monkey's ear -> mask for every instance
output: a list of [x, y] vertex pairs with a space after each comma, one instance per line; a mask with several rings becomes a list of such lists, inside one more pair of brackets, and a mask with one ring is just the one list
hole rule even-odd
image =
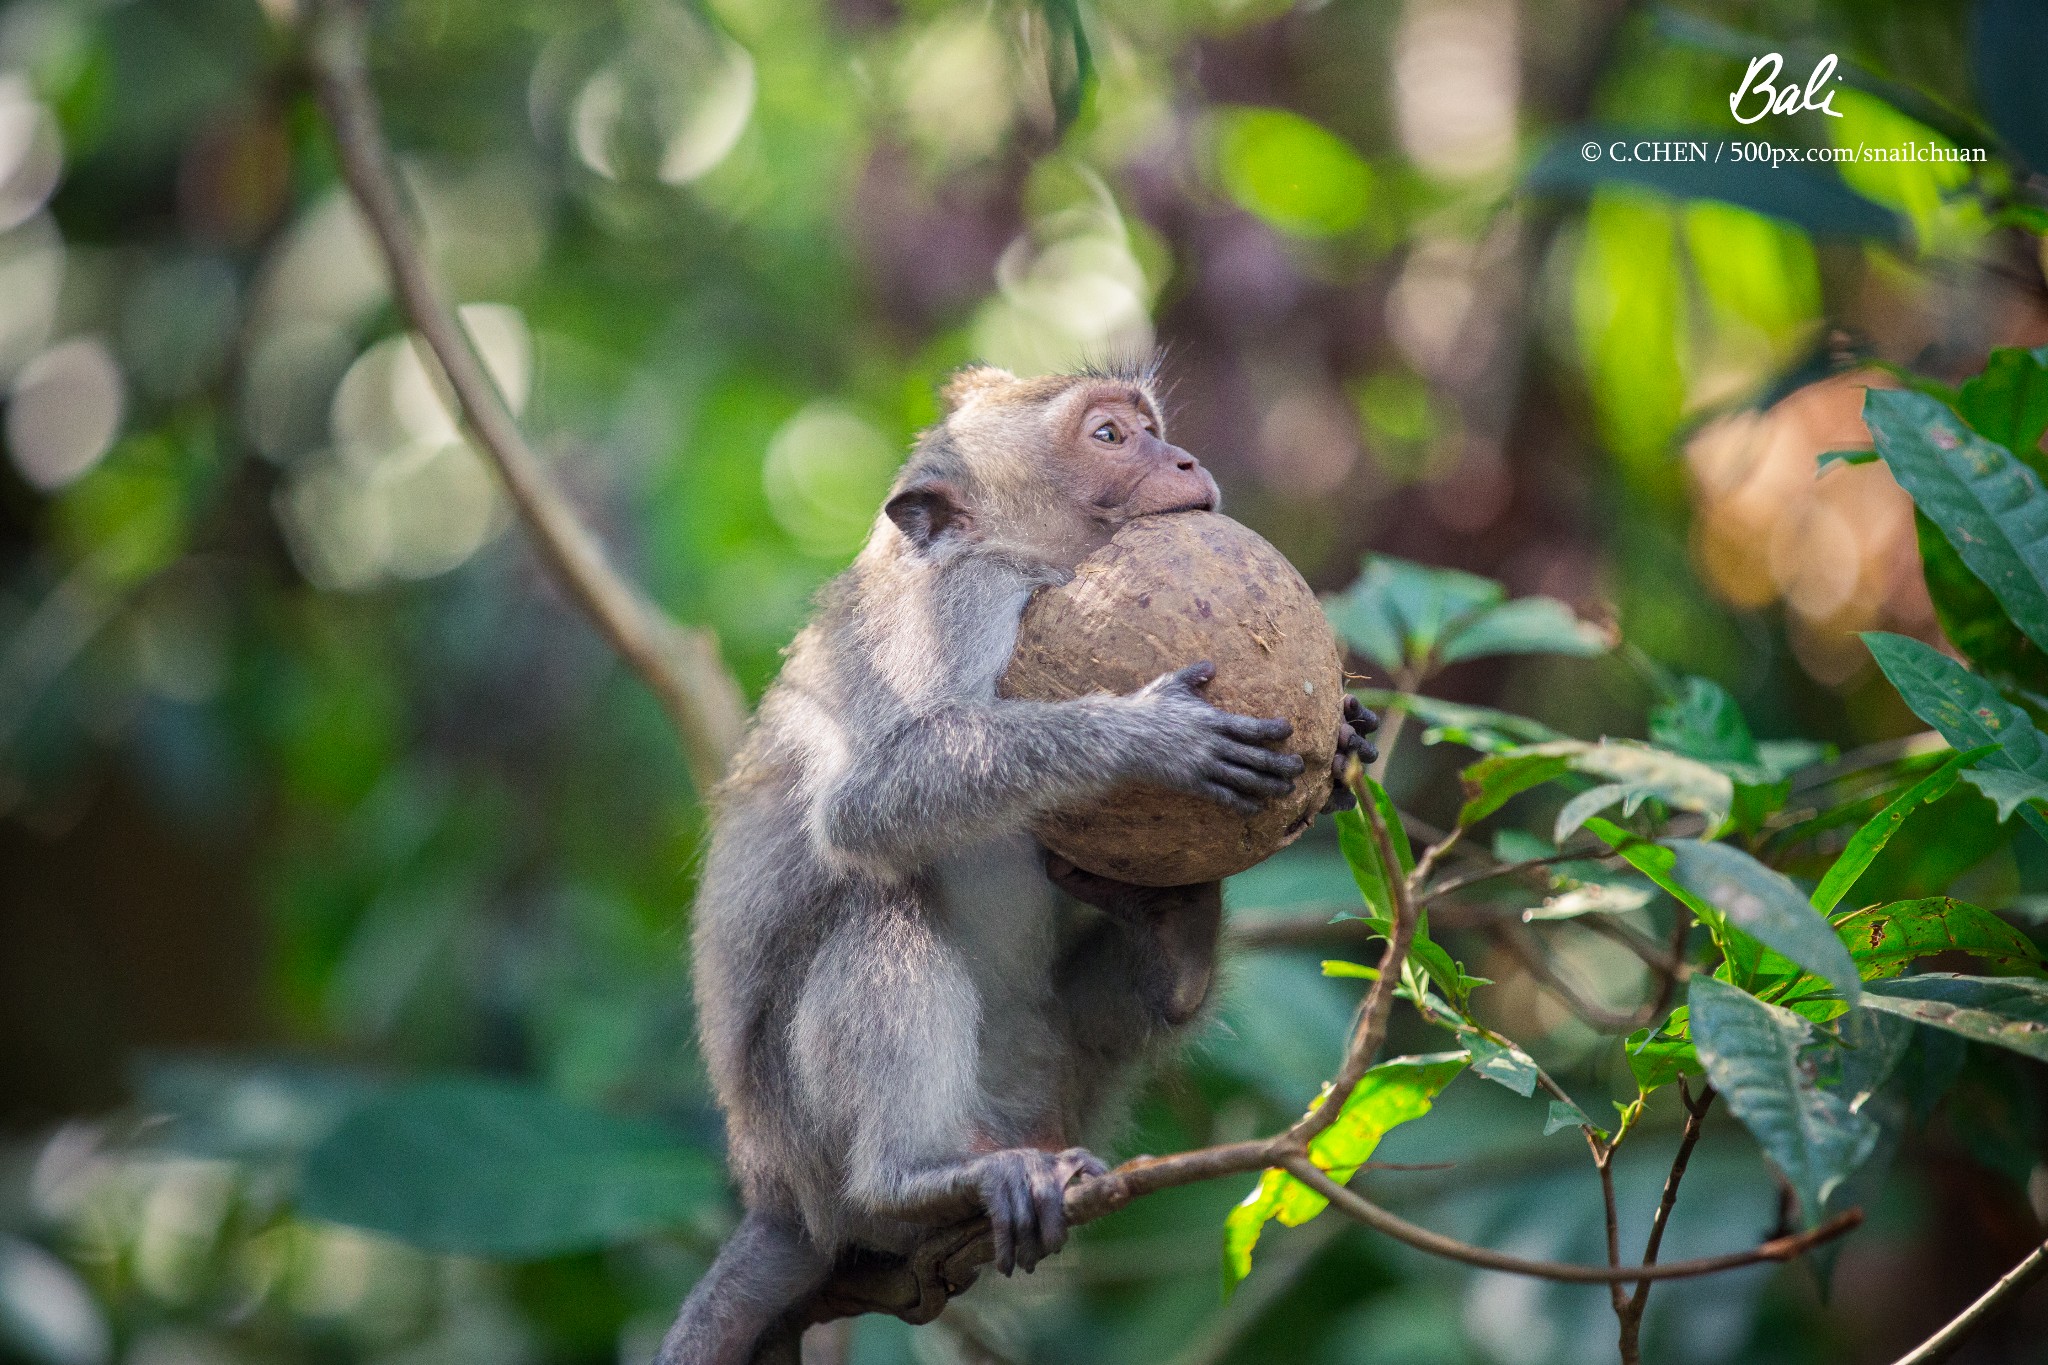
[[890, 498], [883, 510], [904, 536], [918, 549], [926, 549], [948, 533], [964, 530], [970, 521], [964, 499], [954, 484], [938, 479], [927, 479], [905, 488]]
[[952, 376], [943, 387], [940, 395], [944, 414], [949, 416], [971, 402], [1000, 388], [1017, 382], [1015, 374], [999, 367], [984, 365], [975, 365], [963, 369]]

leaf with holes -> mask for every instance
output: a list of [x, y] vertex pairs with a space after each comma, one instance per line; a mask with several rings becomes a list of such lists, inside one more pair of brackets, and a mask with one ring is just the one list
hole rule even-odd
[[1913, 961], [1953, 951], [1986, 960], [1995, 976], [2046, 976], [2040, 952], [2025, 935], [1984, 908], [1943, 896], [1866, 907], [1837, 919], [1836, 932], [1849, 949], [1865, 982], [1896, 977]]
[[1830, 1192], [1861, 1165], [1880, 1137], [1875, 1123], [1855, 1110], [1851, 1093], [1818, 1084], [1812, 1060], [1805, 1056], [1813, 1034], [1808, 1020], [1707, 976], [1695, 976], [1690, 983], [1690, 1026], [1698, 1054], [1709, 1078], [1795, 1192], [1808, 1225], [1816, 1222]]

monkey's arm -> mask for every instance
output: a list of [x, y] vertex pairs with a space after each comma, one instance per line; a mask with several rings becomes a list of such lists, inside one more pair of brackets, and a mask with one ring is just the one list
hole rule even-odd
[[1263, 747], [1287, 738], [1292, 728], [1284, 721], [1246, 717], [1214, 708], [1197, 694], [1214, 674], [1206, 662], [1169, 674], [1128, 697], [1087, 697], [1063, 702], [959, 701], [908, 714], [852, 754], [820, 793], [813, 826], [825, 848], [854, 859], [905, 869], [967, 843], [1020, 829], [1042, 811], [1102, 792], [1120, 781], [1138, 780], [1202, 794], [1246, 815], [1288, 790], [1303, 767], [1300, 756]]

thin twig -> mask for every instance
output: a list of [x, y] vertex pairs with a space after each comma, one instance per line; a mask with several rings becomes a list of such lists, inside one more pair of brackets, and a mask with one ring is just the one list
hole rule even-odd
[[1302, 1155], [1289, 1157], [1284, 1168], [1348, 1215], [1418, 1250], [1479, 1268], [1564, 1283], [1608, 1284], [1645, 1278], [1658, 1280], [1697, 1277], [1763, 1263], [1789, 1261], [1862, 1225], [1861, 1209], [1850, 1210], [1809, 1231], [1771, 1240], [1747, 1251], [1644, 1267], [1589, 1266], [1520, 1257], [1465, 1243], [1408, 1222], [1337, 1182]]
[[[1609, 1266], [1618, 1268], [1620, 1264], [1618, 1213], [1612, 1172], [1613, 1146], [1604, 1143], [1588, 1128], [1585, 1135], [1599, 1178], [1602, 1191], [1607, 1259]], [[1611, 1303], [1618, 1318], [1625, 1314], [1627, 1305], [1625, 1286], [1618, 1280], [1608, 1284]], [[1624, 1365], [1639, 1365], [1627, 1357], [1624, 1351]]]
[[1543, 953], [1517, 925], [1497, 924], [1492, 927], [1493, 941], [1513, 956], [1538, 983], [1558, 998], [1583, 1022], [1599, 1033], [1626, 1034], [1646, 1026], [1665, 1009], [1675, 988], [1675, 978], [1668, 973], [1660, 973], [1661, 983], [1659, 994], [1632, 1011], [1616, 1011], [1588, 998], [1578, 986], [1564, 978]]
[[318, 0], [311, 47], [319, 94], [336, 142], [344, 179], [380, 247], [396, 298], [446, 375], [467, 431], [496, 468], [552, 575], [612, 647], [658, 696], [683, 742], [691, 774], [700, 792], [708, 791], [723, 772], [745, 726], [745, 701], [708, 630], [680, 626], [617, 573], [600, 544], [524, 437], [465, 328], [459, 323], [416, 243], [381, 130], [379, 114], [367, 74], [363, 17], [355, 0]]
[[1899, 1358], [1895, 1365], [1934, 1365], [1949, 1358], [1969, 1334], [2006, 1300], [2026, 1288], [2048, 1271], [2048, 1243], [2037, 1248], [1956, 1317], [1907, 1355]]
[[[1679, 1187], [1702, 1132], [1707, 1113], [1716, 1093], [1711, 1086], [1705, 1087], [1697, 1101], [1693, 1097], [1681, 1076], [1678, 1081], [1681, 1099], [1687, 1114], [1682, 1136], [1662, 1190], [1644, 1252], [1643, 1266], [1656, 1265], [1666, 1228], [1675, 1205]], [[1639, 1281], [1625, 1306], [1617, 1306], [1616, 1312], [1620, 1323], [1620, 1352], [1625, 1365], [1640, 1360], [1640, 1328], [1646, 1310], [1650, 1281]]]
[[1619, 858], [1619, 854], [1579, 851], [1559, 853], [1538, 858], [1494, 865], [1469, 873], [1448, 878], [1434, 886], [1426, 888], [1416, 898], [1419, 905], [1426, 905], [1444, 896], [1473, 885], [1508, 876], [1523, 875], [1549, 866], [1566, 862], [1598, 861], [1604, 858]]

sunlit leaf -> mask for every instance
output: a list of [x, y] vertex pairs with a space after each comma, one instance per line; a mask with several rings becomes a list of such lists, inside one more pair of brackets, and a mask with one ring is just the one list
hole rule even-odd
[[1985, 745], [1954, 754], [1939, 768], [1917, 781], [1863, 825], [1830, 867], [1810, 899], [1815, 909], [1824, 914], [1831, 912], [1904, 823], [1919, 808], [1947, 794], [1964, 768], [1995, 750], [1995, 746]]
[[1735, 926], [1805, 969], [1830, 981], [1843, 998], [1853, 1003], [1860, 988], [1855, 964], [1830, 925], [1788, 879], [1731, 845], [1671, 839], [1665, 843], [1675, 856], [1671, 875], [1714, 906]]
[[2040, 952], [2024, 934], [1980, 907], [1945, 896], [1865, 907], [1835, 921], [1836, 932], [1849, 949], [1865, 982], [1898, 976], [1915, 959], [1959, 951], [1988, 961], [1995, 975], [2045, 976]]
[[1863, 416], [1894, 479], [1911, 494], [1918, 508], [1938, 526], [1968, 568], [1990, 589], [2017, 627], [2038, 645], [2048, 645], [2048, 497], [2037, 474], [2009, 452], [1972, 431], [1944, 405], [1923, 394], [1900, 390], [1871, 389], [1866, 396]]
[[1351, 145], [1327, 129], [1290, 111], [1267, 108], [1230, 108], [1215, 112], [1215, 155], [1219, 177], [1226, 192], [1242, 208], [1286, 232], [1305, 237], [1328, 237], [1351, 231], [1366, 220], [1373, 189], [1373, 170]]
[[[1427, 1114], [1438, 1092], [1470, 1062], [1469, 1054], [1460, 1052], [1395, 1059], [1369, 1069], [1347, 1098], [1336, 1121], [1309, 1144], [1309, 1159], [1339, 1183], [1347, 1183], [1389, 1130]], [[1224, 1227], [1224, 1279], [1226, 1292], [1250, 1273], [1252, 1253], [1267, 1222], [1277, 1218], [1286, 1226], [1300, 1226], [1327, 1208], [1327, 1199], [1280, 1169], [1263, 1171], [1257, 1185], [1227, 1216]]]
[[345, 1118], [306, 1158], [298, 1209], [309, 1217], [384, 1233], [429, 1250], [486, 1257], [532, 1258], [603, 1245], [688, 1221], [724, 1202], [724, 1180], [716, 1159], [657, 1128], [578, 1107], [533, 1086], [467, 1079], [424, 1082], [368, 1103]]
[[1802, 1058], [1812, 1036], [1812, 1024], [1792, 1011], [1770, 1005], [1739, 989], [1705, 976], [1694, 976], [1690, 984], [1690, 1025], [1698, 1054], [1711, 1081], [1795, 1191], [1807, 1223], [1816, 1222], [1830, 1192], [1868, 1157], [1879, 1136], [1875, 1123], [1853, 1108], [1854, 1095], [1819, 1084]]
[[1630, 1071], [1642, 1094], [1646, 1095], [1679, 1079], [1702, 1074], [1702, 1067], [1689, 1034], [1689, 1006], [1678, 1005], [1663, 1026], [1655, 1031], [1645, 1028], [1629, 1036], [1625, 1045], [1625, 1054]]
[[1873, 983], [1863, 997], [1864, 1005], [1978, 1041], [2010, 1049], [2042, 1061], [2048, 1061], [2048, 981], [2029, 977], [1980, 977], [1941, 973], [1932, 973]]
[[1653, 898], [1653, 893], [1642, 886], [1619, 881], [1583, 883], [1573, 886], [1545, 899], [1541, 906], [1524, 910], [1521, 916], [1525, 922], [1566, 920], [1592, 914], [1613, 914], [1630, 912], [1644, 908]]

